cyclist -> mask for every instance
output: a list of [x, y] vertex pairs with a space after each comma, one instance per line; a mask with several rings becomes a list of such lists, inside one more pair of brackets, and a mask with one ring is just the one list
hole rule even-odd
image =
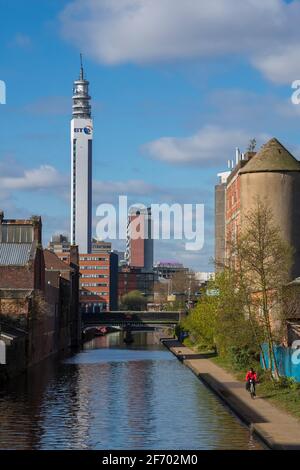
[[250, 384], [252, 380], [253, 382], [254, 392], [254, 396], [256, 396], [255, 383], [256, 385], [257, 379], [257, 375], [253, 368], [250, 368], [246, 375], [246, 389], [249, 393], [250, 389]]

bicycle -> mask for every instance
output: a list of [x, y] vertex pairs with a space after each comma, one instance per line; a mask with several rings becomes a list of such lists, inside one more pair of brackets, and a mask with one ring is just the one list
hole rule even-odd
[[255, 383], [253, 379], [250, 379], [249, 388], [249, 392], [251, 396], [252, 399], [254, 399], [256, 395], [255, 388]]

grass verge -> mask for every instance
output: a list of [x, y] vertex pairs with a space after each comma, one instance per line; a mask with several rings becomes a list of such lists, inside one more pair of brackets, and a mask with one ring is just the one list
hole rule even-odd
[[[259, 379], [259, 383], [257, 387], [257, 396], [258, 396], [269, 401], [280, 409], [297, 418], [300, 419], [300, 384], [289, 382], [288, 384], [284, 383], [274, 383], [264, 372], [261, 368], [258, 362], [254, 367], [258, 373]], [[217, 356], [210, 358], [211, 361], [233, 375], [239, 381], [244, 382], [245, 378], [246, 370], [242, 370], [235, 366], [228, 357]], [[203, 347], [199, 346], [198, 347], [187, 338], [184, 344], [197, 352], [204, 352]]]
[[[259, 379], [259, 383], [257, 387], [257, 396], [267, 400], [282, 410], [299, 419], [300, 419], [300, 384], [292, 383], [289, 384], [275, 383], [262, 371], [259, 364], [257, 364], [256, 370], [258, 370]], [[229, 358], [217, 356], [217, 357], [211, 359], [213, 362], [235, 376], [237, 380], [245, 382], [245, 372], [235, 368]]]

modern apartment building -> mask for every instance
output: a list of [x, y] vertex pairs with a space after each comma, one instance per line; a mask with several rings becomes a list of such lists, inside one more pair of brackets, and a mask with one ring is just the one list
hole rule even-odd
[[70, 251], [70, 243], [69, 239], [66, 235], [60, 234], [56, 234], [52, 236], [51, 240], [48, 245], [48, 250], [53, 252], [54, 253], [69, 253]]
[[118, 257], [113, 253], [88, 253], [86, 254], [80, 254], [79, 258], [80, 274], [80, 305], [83, 312], [91, 312], [95, 313], [103, 311], [117, 310], [118, 268]]
[[110, 253], [112, 250], [112, 243], [110, 242], [103, 241], [99, 241], [95, 239], [93, 239], [92, 242], [92, 253]]

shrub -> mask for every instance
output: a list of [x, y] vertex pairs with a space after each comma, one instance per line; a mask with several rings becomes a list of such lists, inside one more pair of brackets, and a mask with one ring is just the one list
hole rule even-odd
[[297, 382], [296, 382], [294, 378], [290, 377], [280, 377], [279, 380], [274, 383], [274, 387], [277, 389], [286, 389], [295, 390], [295, 391], [300, 389], [300, 384]]
[[248, 347], [240, 348], [233, 346], [229, 349], [229, 358], [234, 366], [236, 368], [240, 370], [245, 370], [249, 368], [254, 364], [252, 363], [257, 363], [256, 360], [257, 355], [256, 352]]

